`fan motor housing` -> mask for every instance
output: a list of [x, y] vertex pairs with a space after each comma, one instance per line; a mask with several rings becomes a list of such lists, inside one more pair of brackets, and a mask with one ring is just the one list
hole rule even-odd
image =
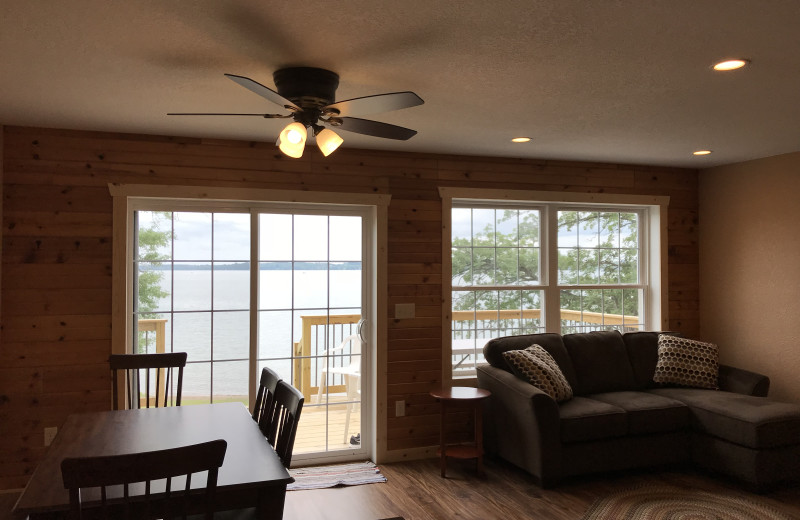
[[308, 67], [294, 67], [277, 70], [272, 76], [279, 94], [295, 103], [302, 108], [320, 108], [333, 103], [335, 99], [335, 93], [339, 83], [339, 77], [336, 73], [323, 69]]

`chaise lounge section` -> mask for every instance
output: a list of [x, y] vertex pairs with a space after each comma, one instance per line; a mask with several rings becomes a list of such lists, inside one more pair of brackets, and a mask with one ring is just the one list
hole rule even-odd
[[[735, 478], [757, 490], [764, 490], [780, 482], [800, 478], [800, 405], [768, 400], [769, 379], [763, 375], [719, 364], [715, 390], [655, 383], [654, 379], [659, 358], [659, 333], [604, 331], [563, 335], [549, 333], [503, 337], [490, 340], [483, 349], [488, 364], [478, 366], [478, 386], [493, 392], [485, 409], [485, 450], [527, 470], [546, 488], [568, 477], [593, 473], [646, 467], [690, 464]], [[572, 397], [555, 399], [547, 392], [515, 375], [508, 351], [521, 351], [536, 343], [551, 356], [572, 391]]]

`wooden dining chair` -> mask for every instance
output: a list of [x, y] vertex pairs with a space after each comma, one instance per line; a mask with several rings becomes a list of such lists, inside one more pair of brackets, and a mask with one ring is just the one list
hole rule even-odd
[[[127, 409], [142, 408], [142, 381], [141, 372], [144, 371], [144, 407], [149, 408], [153, 399], [155, 407], [173, 405], [180, 406], [182, 392], [183, 372], [187, 359], [187, 353], [182, 352], [174, 353], [136, 354], [114, 354], [110, 356], [109, 361], [113, 376], [113, 406], [115, 410], [119, 408], [118, 385], [119, 374], [124, 374], [124, 380]], [[151, 399], [151, 380], [154, 384], [153, 395]], [[177, 368], [177, 382], [175, 382], [174, 372]]]
[[274, 419], [275, 437], [274, 448], [285, 467], [289, 469], [298, 425], [305, 398], [301, 392], [281, 379], [278, 383], [275, 393], [275, 406]]
[[270, 444], [274, 446], [274, 429], [270, 432], [269, 426], [275, 422], [273, 418], [275, 407], [275, 403], [274, 396], [278, 383], [281, 379], [277, 373], [268, 367], [264, 367], [261, 373], [258, 391], [252, 415], [254, 420], [258, 423], [259, 427], [267, 438]]
[[[198, 444], [148, 452], [80, 458], [67, 458], [62, 461], [61, 468], [64, 487], [69, 490], [71, 520], [81, 520], [85, 518], [122, 519], [186, 518], [189, 512], [198, 513], [202, 511], [206, 520], [214, 518], [214, 497], [219, 469], [224, 460], [227, 444], [225, 440], [219, 439]], [[192, 474], [207, 471], [205, 487], [190, 491]], [[100, 499], [85, 498], [93, 487]], [[176, 480], [175, 488], [180, 488], [181, 482], [185, 482], [182, 491], [173, 490], [174, 477], [186, 477]], [[203, 495], [205, 502], [199, 509], [198, 500]], [[161, 489], [159, 481], [163, 481], [163, 493]]]

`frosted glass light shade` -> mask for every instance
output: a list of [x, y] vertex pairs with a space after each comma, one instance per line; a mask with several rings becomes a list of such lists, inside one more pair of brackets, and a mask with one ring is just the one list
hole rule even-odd
[[289, 157], [298, 158], [302, 156], [307, 136], [307, 132], [305, 126], [297, 122], [293, 122], [285, 127], [278, 137], [278, 145], [280, 150]]
[[342, 138], [332, 130], [325, 128], [316, 135], [316, 141], [319, 148], [323, 154], [326, 157], [336, 150], [343, 142]]

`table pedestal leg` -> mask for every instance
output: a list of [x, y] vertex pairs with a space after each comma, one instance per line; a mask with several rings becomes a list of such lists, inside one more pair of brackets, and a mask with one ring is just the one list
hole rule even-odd
[[483, 460], [482, 425], [481, 402], [476, 402], [474, 407], [475, 439], [475, 446], [477, 454], [477, 474], [484, 477]]
[[440, 427], [440, 465], [441, 477], [446, 477], [446, 442], [445, 438], [446, 418], [446, 411], [445, 402], [441, 400]]

